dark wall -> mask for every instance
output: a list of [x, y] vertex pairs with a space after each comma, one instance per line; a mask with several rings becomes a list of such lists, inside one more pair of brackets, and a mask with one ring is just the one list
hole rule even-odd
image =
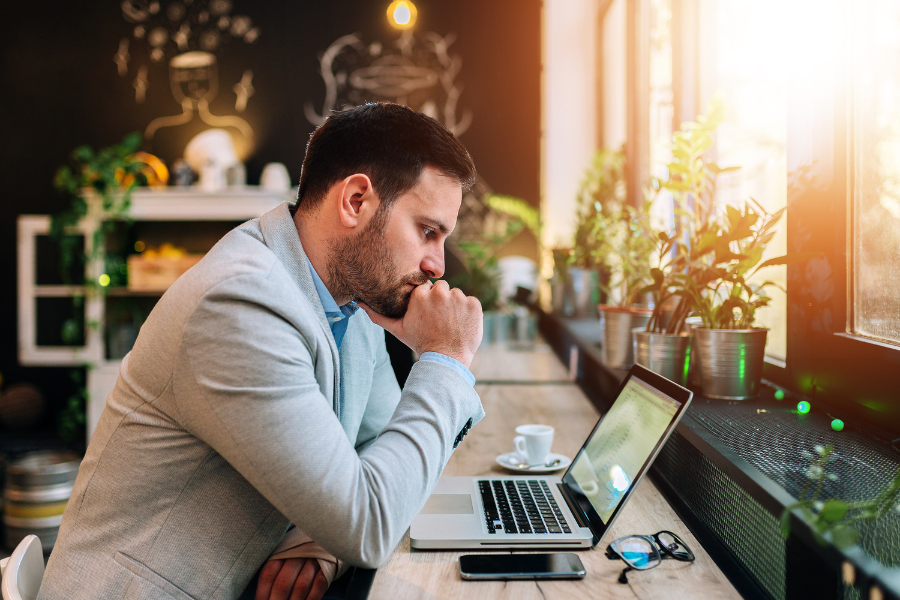
[[[120, 77], [112, 60], [122, 37], [131, 37], [133, 26], [124, 20], [118, 1], [97, 2], [12, 3], [4, 8], [4, 34], [0, 39], [0, 180], [2, 184], [0, 211], [0, 259], [7, 284], [0, 287], [0, 369], [6, 385], [20, 380], [38, 383], [56, 406], [71, 386], [63, 369], [19, 367], [16, 348], [16, 217], [20, 214], [50, 214], [64, 209], [64, 202], [52, 187], [52, 176], [76, 146], [106, 147], [121, 140], [130, 131], [141, 131], [153, 118], [181, 112], [169, 89], [165, 65], [150, 66], [146, 102], [137, 105], [132, 84], [137, 64], [148, 63], [146, 44], [132, 45], [129, 75]], [[450, 51], [462, 57], [460, 111], [472, 110], [474, 123], [461, 137], [483, 177], [495, 191], [520, 196], [537, 206], [539, 193], [540, 0], [418, 0], [417, 32], [457, 33]], [[299, 176], [306, 141], [313, 128], [302, 112], [304, 103], [309, 102], [321, 113], [325, 88], [319, 73], [318, 56], [339, 36], [358, 32], [364, 41], [389, 43], [399, 36], [386, 22], [387, 0], [269, 1], [263, 3], [235, 0], [232, 14], [247, 14], [262, 33], [253, 45], [232, 39], [219, 54], [219, 94], [210, 107], [213, 114], [234, 114], [234, 93], [230, 90], [246, 69], [252, 69], [255, 92], [242, 115], [255, 130], [254, 148], [246, 160], [249, 184], [257, 183], [263, 165], [273, 161], [285, 163], [295, 181]], [[151, 149], [169, 163], [180, 155], [186, 141], [205, 127], [195, 119], [190, 125], [158, 133]]]

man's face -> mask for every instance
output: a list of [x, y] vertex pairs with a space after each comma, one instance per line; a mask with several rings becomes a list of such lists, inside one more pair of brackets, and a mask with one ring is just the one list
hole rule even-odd
[[462, 198], [460, 183], [453, 177], [443, 175], [440, 171], [430, 166], [426, 166], [418, 183], [397, 199], [386, 214], [381, 209], [362, 232], [337, 244], [332, 250], [329, 266], [329, 279], [354, 300], [361, 300], [377, 312], [388, 317], [399, 318], [405, 314], [412, 290], [432, 277], [441, 277], [444, 272], [444, 242], [455, 226]]

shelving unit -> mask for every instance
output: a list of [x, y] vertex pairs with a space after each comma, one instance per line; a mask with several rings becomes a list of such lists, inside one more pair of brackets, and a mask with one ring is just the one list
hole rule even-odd
[[[18, 294], [18, 357], [21, 365], [70, 367], [88, 365], [87, 374], [88, 401], [86, 419], [86, 434], [89, 441], [107, 399], [117, 380], [121, 359], [107, 359], [106, 328], [107, 298], [135, 298], [150, 299], [161, 296], [163, 292], [136, 292], [121, 288], [110, 288], [106, 294], [93, 293], [84, 285], [41, 284], [38, 280], [38, 238], [49, 235], [50, 217], [46, 215], [23, 215], [18, 218], [17, 244], [18, 248], [17, 290]], [[282, 202], [293, 200], [293, 194], [283, 194], [248, 186], [216, 192], [205, 192], [193, 189], [138, 190], [133, 193], [129, 215], [133, 222], [240, 222], [258, 217]], [[39, 314], [40, 299], [71, 299], [84, 297], [84, 322], [98, 325], [84, 327], [84, 345], [76, 346], [39, 344], [39, 320], [48, 316]], [[85, 244], [89, 245], [100, 222], [99, 198], [88, 195], [89, 214], [79, 225], [77, 233], [83, 235]], [[85, 280], [95, 280], [103, 271], [103, 264], [85, 264]]]

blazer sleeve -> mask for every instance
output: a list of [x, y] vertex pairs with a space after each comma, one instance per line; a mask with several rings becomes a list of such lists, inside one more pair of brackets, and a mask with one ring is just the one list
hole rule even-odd
[[[173, 386], [182, 426], [221, 455], [290, 521], [336, 557], [356, 566], [376, 567], [387, 559], [430, 494], [448, 460], [460, 430], [484, 416], [479, 397], [455, 369], [433, 362], [417, 363], [380, 435], [360, 454], [352, 446], [333, 411], [331, 399], [322, 395], [313, 362], [315, 338], [308, 330], [320, 324], [303, 322], [312, 312], [297, 310], [298, 296], [285, 294], [283, 281], [273, 282], [270, 276], [255, 274], [232, 277], [207, 291], [187, 319]], [[386, 359], [380, 369], [390, 367]]]
[[384, 330], [373, 324], [369, 326], [377, 329], [376, 336], [376, 356], [371, 388], [357, 438], [356, 447], [358, 451], [365, 449], [387, 425], [396, 409], [401, 397], [401, 390], [397, 381], [384, 340]]

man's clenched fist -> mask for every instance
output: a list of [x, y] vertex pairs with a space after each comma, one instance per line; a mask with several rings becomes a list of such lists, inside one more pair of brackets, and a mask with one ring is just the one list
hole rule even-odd
[[387, 330], [417, 353], [436, 352], [453, 358], [468, 368], [481, 341], [483, 333], [483, 316], [480, 302], [474, 297], [466, 296], [458, 287], [451, 290], [445, 281], [440, 280], [435, 283], [428, 282], [412, 290], [407, 313], [401, 319], [392, 319], [379, 314], [363, 303], [359, 304], [366, 312], [373, 322]]

